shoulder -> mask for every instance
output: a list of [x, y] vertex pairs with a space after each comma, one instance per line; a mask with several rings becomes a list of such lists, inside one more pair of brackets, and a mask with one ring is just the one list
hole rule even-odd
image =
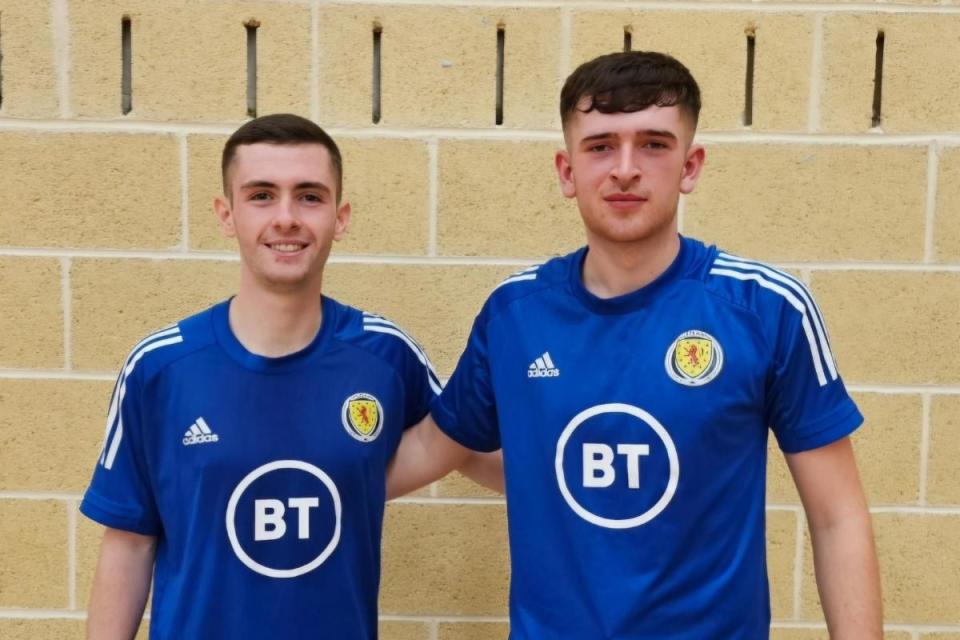
[[490, 294], [481, 313], [492, 317], [505, 309], [537, 295], [563, 285], [568, 281], [570, 270], [578, 264], [585, 249], [581, 248], [575, 252], [526, 267], [512, 274], [499, 283]]
[[135, 344], [126, 357], [120, 373], [121, 377], [129, 379], [134, 376], [145, 381], [155, 376], [173, 363], [204, 349], [215, 341], [212, 324], [212, 307], [194, 315], [162, 328], [148, 335]]
[[809, 350], [821, 386], [838, 377], [836, 366], [823, 317], [810, 291], [804, 283], [790, 274], [758, 261], [742, 258], [719, 251], [709, 270], [707, 286], [719, 295], [725, 296], [742, 306], [749, 308], [756, 316], [773, 344], [777, 344], [784, 348], [791, 348], [785, 345], [799, 344], [803, 350]]
[[432, 382], [439, 388], [439, 383], [433, 366], [425, 350], [413, 337], [398, 324], [383, 316], [358, 309], [327, 298], [329, 304], [335, 311], [336, 318], [335, 337], [341, 343], [363, 351], [396, 369], [404, 369], [407, 363], [426, 368]]
[[791, 309], [800, 314], [819, 314], [811, 294], [804, 283], [790, 274], [763, 262], [735, 256], [723, 251], [717, 251], [709, 265], [705, 280], [708, 290], [764, 317], [771, 315], [779, 316], [785, 308]]

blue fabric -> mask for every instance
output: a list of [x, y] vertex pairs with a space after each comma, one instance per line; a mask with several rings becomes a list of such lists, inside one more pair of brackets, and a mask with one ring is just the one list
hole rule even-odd
[[464, 355], [431, 412], [441, 428], [460, 443], [480, 451], [503, 447], [512, 563], [511, 639], [756, 639], [768, 637], [770, 616], [764, 540], [765, 469], [769, 426], [787, 453], [819, 447], [848, 435], [863, 421], [835, 369], [820, 315], [803, 284], [766, 266], [726, 255], [691, 239], [681, 238], [681, 251], [666, 272], [643, 289], [612, 299], [599, 299], [584, 288], [581, 275], [586, 248], [510, 277], [491, 295], [476, 320]]
[[322, 326], [314, 341], [303, 350], [277, 359], [249, 353], [230, 332], [227, 301], [147, 338], [134, 349], [119, 377], [110, 410], [106, 446], [80, 508], [85, 515], [107, 526], [158, 537], [150, 638], [314, 638], [371, 639], [377, 637], [377, 607], [386, 464], [397, 448], [403, 429], [425, 416], [438, 385], [419, 347], [391, 323], [324, 298]]

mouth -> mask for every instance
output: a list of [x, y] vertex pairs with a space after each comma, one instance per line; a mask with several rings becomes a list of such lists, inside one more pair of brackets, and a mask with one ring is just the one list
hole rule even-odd
[[627, 193], [618, 193], [607, 196], [602, 199], [612, 207], [619, 209], [627, 209], [636, 207], [647, 201], [647, 198], [635, 194]]
[[268, 242], [264, 244], [272, 250], [278, 253], [287, 255], [296, 253], [301, 251], [307, 247], [309, 243], [292, 241], [284, 241], [282, 242]]
[[604, 197], [604, 200], [611, 202], [641, 202], [648, 200], [645, 197], [630, 193], [616, 193]]

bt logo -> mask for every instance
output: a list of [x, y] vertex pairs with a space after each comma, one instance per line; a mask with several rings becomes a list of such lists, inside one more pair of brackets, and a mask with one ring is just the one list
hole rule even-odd
[[[285, 509], [283, 501], [275, 499], [258, 499], [254, 501], [255, 519], [255, 532], [254, 537], [255, 541], [274, 540], [284, 537], [287, 527], [284, 517]], [[296, 509], [298, 513], [298, 538], [302, 540], [310, 538], [310, 509], [319, 506], [319, 497], [300, 497], [298, 498], [288, 498], [287, 505], [292, 509]]]
[[565, 501], [578, 516], [595, 525], [607, 528], [624, 529], [643, 525], [658, 516], [671, 501], [678, 486], [680, 467], [675, 444], [666, 429], [649, 413], [637, 407], [622, 403], [608, 403], [594, 406], [580, 412], [566, 425], [557, 443], [555, 465], [558, 486]]
[[241, 562], [256, 573], [275, 578], [293, 578], [309, 572], [318, 567], [335, 551], [340, 539], [342, 506], [338, 489], [332, 479], [317, 466], [298, 460], [279, 460], [260, 466], [245, 476], [231, 494], [226, 513], [226, 528], [231, 547]]
[[[614, 449], [604, 443], [584, 443], [582, 447], [583, 453], [583, 486], [593, 488], [604, 488], [613, 485], [616, 479], [616, 473], [614, 465]], [[645, 444], [617, 444], [616, 453], [626, 458], [627, 475], [628, 479], [627, 484], [630, 489], [640, 489], [640, 457], [650, 455], [650, 446]]]

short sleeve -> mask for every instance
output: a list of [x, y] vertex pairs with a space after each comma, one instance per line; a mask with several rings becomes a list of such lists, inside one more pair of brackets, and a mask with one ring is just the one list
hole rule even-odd
[[404, 402], [404, 429], [414, 425], [424, 418], [429, 412], [432, 400], [437, 397], [441, 390], [438, 376], [424, 349], [414, 341], [413, 348], [401, 351], [404, 355], [401, 374], [404, 380], [405, 395]]
[[438, 426], [450, 437], [468, 448], [479, 451], [494, 451], [501, 447], [498, 419], [490, 371], [488, 333], [489, 302], [475, 320], [467, 345], [452, 376], [439, 397], [433, 403], [431, 413]]
[[147, 470], [143, 439], [143, 420], [140, 370], [128, 363], [121, 372], [114, 387], [107, 418], [105, 442], [91, 481], [80, 506], [80, 511], [89, 518], [109, 527], [147, 535], [160, 535], [161, 526]]
[[862, 416], [849, 395], [837, 370], [822, 316], [805, 289], [806, 298], [797, 305], [784, 305], [781, 310], [776, 335], [774, 365], [768, 381], [767, 418], [784, 453], [795, 453], [824, 446], [849, 435], [863, 422]]

